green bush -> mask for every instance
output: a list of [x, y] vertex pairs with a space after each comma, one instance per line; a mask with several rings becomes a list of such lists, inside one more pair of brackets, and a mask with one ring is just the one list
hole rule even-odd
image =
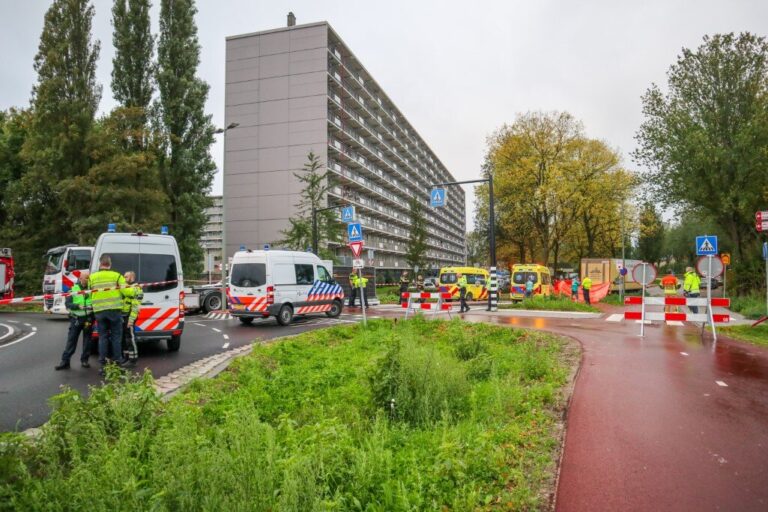
[[766, 315], [766, 297], [763, 295], [756, 294], [752, 294], [733, 297], [732, 296], [730, 309], [740, 314], [749, 319], [759, 319]]
[[[156, 510], [160, 511], [237, 510], [473, 510], [489, 508], [527, 510], [545, 508], [554, 482], [558, 448], [559, 392], [570, 369], [562, 354], [564, 341], [550, 335], [486, 325], [418, 319], [396, 322], [372, 320], [366, 330], [359, 325], [318, 330], [266, 346], [255, 346], [252, 354], [239, 359], [215, 379], [196, 382], [166, 403], [154, 392], [149, 374], [130, 380], [113, 373], [105, 386], [93, 388], [88, 399], [69, 389], [55, 399], [53, 416], [37, 442], [11, 433], [0, 438], [0, 510]], [[462, 354], [476, 354], [466, 362], [457, 356], [458, 347], [475, 347]], [[394, 411], [386, 401], [395, 397]]]

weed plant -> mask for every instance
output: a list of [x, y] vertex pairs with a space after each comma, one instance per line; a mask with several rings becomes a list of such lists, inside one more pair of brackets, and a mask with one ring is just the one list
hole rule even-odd
[[764, 295], [754, 293], [747, 295], [732, 297], [730, 309], [741, 314], [746, 318], [755, 320], [761, 318], [766, 315], [766, 297]]
[[561, 391], [572, 364], [563, 351], [565, 341], [547, 334], [457, 321], [429, 321], [419, 317], [399, 322], [372, 320], [367, 329], [359, 325], [318, 330], [266, 346], [257, 346], [249, 356], [238, 359], [216, 379], [194, 382], [187, 390], [165, 403], [154, 391], [149, 373], [130, 380], [113, 373], [105, 386], [93, 388], [88, 399], [69, 389], [53, 399], [54, 411], [40, 438], [34, 442], [15, 433], [0, 437], [0, 510], [219, 511], [262, 510], [279, 511], [340, 510], [394, 511], [403, 510], [532, 510], [546, 507], [552, 490], [559, 446], [558, 419], [562, 413]]

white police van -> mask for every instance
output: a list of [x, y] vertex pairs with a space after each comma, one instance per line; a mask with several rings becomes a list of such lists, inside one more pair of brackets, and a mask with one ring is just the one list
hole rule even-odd
[[140, 284], [151, 283], [143, 286], [143, 299], [134, 327], [136, 342], [162, 340], [166, 340], [168, 351], [179, 351], [184, 324], [184, 299], [183, 276], [180, 256], [176, 240], [173, 236], [152, 234], [107, 232], [100, 235], [95, 247], [90, 273], [98, 272], [101, 255], [109, 255], [112, 263], [112, 269], [124, 275], [128, 271], [136, 272], [136, 282]]
[[271, 250], [241, 250], [234, 254], [232, 262], [227, 291], [227, 296], [230, 313], [244, 324], [250, 324], [254, 318], [265, 318], [273, 316], [281, 326], [289, 325], [295, 315], [303, 315], [321, 313], [333, 318], [338, 317], [342, 312], [344, 296], [343, 288], [333, 279], [329, 265], [312, 253], [295, 251]]

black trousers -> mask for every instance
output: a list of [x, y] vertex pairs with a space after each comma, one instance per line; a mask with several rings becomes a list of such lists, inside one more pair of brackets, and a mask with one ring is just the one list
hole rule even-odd
[[348, 304], [350, 307], [354, 306], [355, 301], [357, 296], [357, 292], [358, 288], [354, 287], [351, 287], [350, 291], [350, 295]]
[[356, 298], [359, 292], [361, 296], [360, 299], [361, 307], [363, 304], [368, 307], [367, 295], [365, 289], [353, 288], [351, 292], [350, 300], [349, 305], [350, 307], [354, 306]]
[[78, 340], [81, 334], [83, 338], [83, 345], [81, 355], [81, 362], [87, 362], [89, 358], [91, 349], [91, 339], [92, 331], [91, 324], [86, 317], [82, 317], [70, 316], [68, 335], [65, 349], [62, 355], [62, 362], [69, 363], [70, 359], [75, 353], [77, 349]]
[[584, 299], [585, 304], [590, 305], [590, 290], [586, 289], [583, 289], [583, 293]]
[[460, 312], [463, 312], [471, 310], [470, 309], [466, 301], [466, 289], [461, 288], [463, 289], [460, 289]]

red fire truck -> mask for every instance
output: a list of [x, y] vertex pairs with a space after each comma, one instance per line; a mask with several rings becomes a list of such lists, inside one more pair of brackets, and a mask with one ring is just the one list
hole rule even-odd
[[14, 297], [13, 284], [14, 286], [14, 265], [11, 248], [0, 248], [0, 299], [9, 299]]

